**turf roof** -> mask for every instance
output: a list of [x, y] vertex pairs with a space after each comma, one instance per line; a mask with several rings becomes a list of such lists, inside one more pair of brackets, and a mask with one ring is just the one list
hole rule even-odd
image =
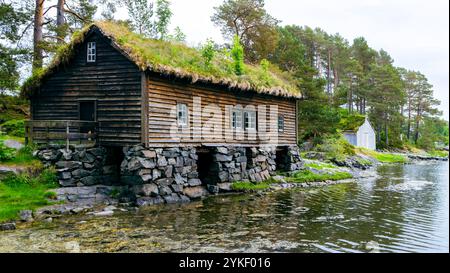
[[96, 29], [112, 41], [113, 45], [138, 66], [143, 71], [150, 71], [182, 79], [186, 79], [193, 83], [204, 83], [223, 86], [232, 89], [254, 92], [292, 98], [302, 98], [301, 93], [297, 86], [293, 77], [288, 72], [283, 72], [272, 64], [267, 72], [260, 66], [246, 64], [244, 75], [239, 76], [234, 74], [232, 67], [232, 61], [225, 53], [217, 53], [211, 65], [206, 66], [199, 50], [179, 43], [146, 38], [129, 30], [127, 27], [113, 22], [99, 21], [87, 26], [80, 31], [74, 34], [70, 43], [59, 50], [48, 67], [29, 78], [22, 87], [22, 92], [26, 95], [30, 95], [42, 84], [43, 80], [57, 70], [60, 64], [68, 64], [75, 54], [75, 47], [82, 43], [90, 31]]

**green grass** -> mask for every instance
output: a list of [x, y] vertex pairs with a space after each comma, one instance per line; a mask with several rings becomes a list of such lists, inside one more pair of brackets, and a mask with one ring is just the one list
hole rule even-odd
[[349, 179], [353, 177], [350, 173], [344, 172], [337, 172], [329, 173], [317, 174], [312, 172], [308, 170], [305, 170], [294, 173], [291, 177], [286, 178], [287, 182], [294, 183], [316, 182], [330, 181], [336, 181], [340, 180]]
[[449, 156], [449, 152], [445, 151], [434, 150], [432, 151], [428, 151], [428, 153], [430, 156], [437, 157], [447, 157]]
[[232, 184], [231, 188], [236, 191], [249, 192], [266, 190], [270, 188], [270, 183], [266, 182], [264, 182], [256, 184], [249, 182], [236, 182]]
[[326, 163], [318, 162], [310, 162], [312, 163], [307, 163], [306, 162], [305, 167], [307, 167], [319, 170], [328, 169], [334, 169], [338, 168], [334, 165]]
[[20, 137], [8, 135], [0, 134], [0, 141], [9, 140], [13, 140], [17, 141], [21, 143], [24, 143], [25, 142], [25, 138], [24, 137]]
[[40, 173], [37, 177], [32, 177], [27, 174], [14, 175], [6, 178], [0, 183], [0, 222], [2, 222], [16, 219], [18, 217], [18, 213], [22, 210], [34, 210], [40, 207], [52, 204], [52, 203], [49, 199], [55, 199], [55, 194], [47, 192], [50, 189], [58, 187], [56, 175], [54, 169], [46, 169]]
[[381, 153], [374, 151], [362, 148], [357, 148], [358, 152], [371, 157], [382, 163], [404, 163], [408, 162], [408, 158], [402, 155], [401, 155], [386, 153]]
[[[126, 26], [112, 22], [102, 21], [95, 23], [105, 34], [113, 39], [123, 51], [127, 52], [128, 56], [143, 70], [150, 68], [155, 72], [190, 79], [194, 82], [200, 79], [207, 82], [219, 83], [247, 90], [254, 90], [260, 92], [272, 92], [287, 95], [300, 96], [300, 91], [297, 86], [296, 81], [291, 74], [282, 71], [274, 65], [270, 65], [270, 70], [266, 71], [261, 67], [248, 64], [245, 65], [245, 71], [243, 75], [236, 75], [233, 69], [233, 62], [228, 51], [217, 52], [210, 63], [205, 62], [201, 50], [189, 47], [184, 44], [146, 38], [141, 35], [131, 32]], [[59, 64], [64, 64], [71, 60], [76, 53], [77, 46], [84, 41], [85, 35], [93, 25], [89, 25], [73, 35], [71, 43], [59, 49], [52, 63], [44, 70], [36, 72], [24, 83], [22, 91], [24, 95], [31, 95], [41, 83], [45, 76], [55, 70]]]

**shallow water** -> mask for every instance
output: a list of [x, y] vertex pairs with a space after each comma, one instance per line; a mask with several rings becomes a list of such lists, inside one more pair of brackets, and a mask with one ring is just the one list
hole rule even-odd
[[449, 163], [379, 166], [376, 172], [378, 177], [363, 179], [355, 183], [305, 190], [292, 190], [275, 192], [264, 195], [239, 195], [212, 197], [199, 202], [183, 205], [151, 207], [134, 212], [116, 213], [113, 217], [77, 216], [56, 219], [51, 223], [34, 223], [31, 227], [0, 233], [0, 252], [449, 252]]

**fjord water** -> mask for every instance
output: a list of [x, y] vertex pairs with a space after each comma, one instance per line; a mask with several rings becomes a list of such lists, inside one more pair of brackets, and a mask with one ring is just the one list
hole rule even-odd
[[220, 196], [185, 205], [151, 207], [134, 212], [124, 212], [105, 218], [84, 215], [57, 219], [50, 223], [35, 223], [31, 227], [0, 233], [0, 252], [193, 252], [449, 252], [449, 163], [445, 162], [407, 165], [391, 165], [379, 166], [375, 171], [377, 177], [362, 179], [357, 182], [307, 190], [290, 190], [263, 194]]

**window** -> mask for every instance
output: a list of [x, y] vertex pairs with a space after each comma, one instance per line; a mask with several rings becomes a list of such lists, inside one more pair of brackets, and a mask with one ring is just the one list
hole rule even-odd
[[186, 104], [177, 104], [177, 120], [178, 126], [187, 126], [188, 124], [188, 108]]
[[256, 130], [256, 112], [254, 111], [248, 111], [244, 112], [244, 123], [245, 129], [252, 130]]
[[232, 128], [235, 129], [242, 129], [243, 122], [242, 121], [242, 111], [237, 109], [233, 109], [232, 114], [232, 118], [231, 120], [232, 124]]
[[88, 42], [87, 47], [87, 61], [88, 63], [92, 63], [96, 62], [96, 43], [94, 42]]
[[280, 115], [278, 117], [278, 131], [280, 132], [284, 132], [284, 116]]

